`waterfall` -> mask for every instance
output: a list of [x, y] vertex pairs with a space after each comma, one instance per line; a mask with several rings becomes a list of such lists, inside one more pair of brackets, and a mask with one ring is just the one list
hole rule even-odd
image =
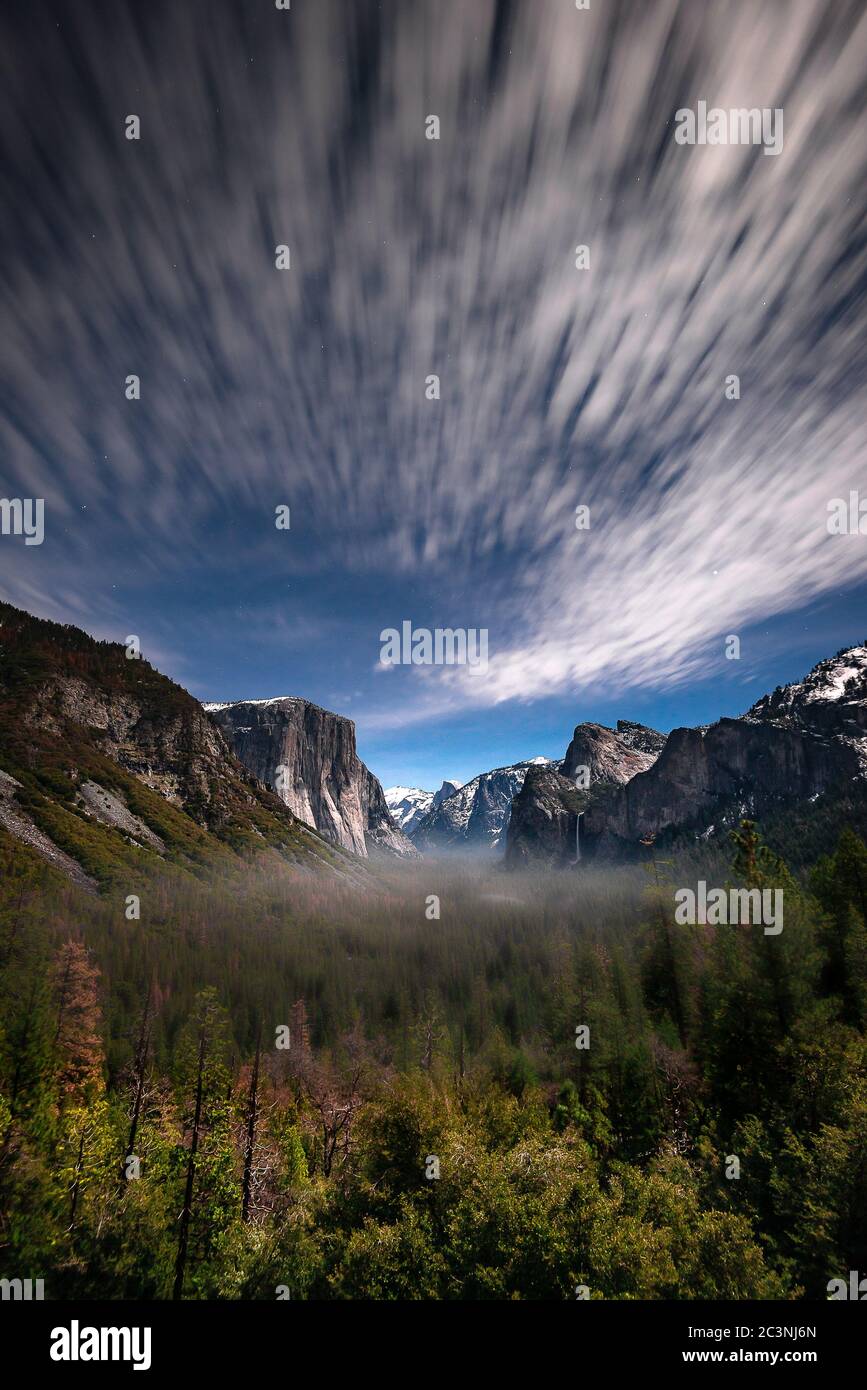
[[576, 839], [575, 843], [576, 855], [576, 863], [581, 861], [580, 836], [580, 824], [583, 812], [578, 812], [576, 818]]

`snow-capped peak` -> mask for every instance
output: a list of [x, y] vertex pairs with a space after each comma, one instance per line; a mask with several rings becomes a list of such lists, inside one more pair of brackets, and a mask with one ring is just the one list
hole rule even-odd
[[397, 824], [405, 833], [410, 834], [425, 815], [442, 801], [459, 790], [462, 784], [456, 780], [446, 780], [437, 792], [433, 792], [419, 788], [396, 786], [386, 789], [384, 794], [390, 813]]
[[810, 724], [822, 718], [822, 711], [829, 706], [854, 705], [867, 705], [867, 646], [859, 645], [840, 651], [834, 656], [819, 662], [803, 680], [777, 689], [759, 700], [748, 710], [744, 718]]
[[802, 684], [805, 691], [804, 697], [807, 701], [853, 699], [867, 699], [867, 646], [852, 647], [833, 658], [818, 664]]
[[409, 834], [432, 806], [434, 794], [424, 789], [395, 786], [384, 790], [385, 800], [393, 820], [404, 833]]
[[515, 764], [497, 768], [479, 774], [450, 794], [434, 800], [422, 823], [417, 823], [419, 842], [424, 849], [464, 844], [494, 848], [499, 844], [507, 826], [513, 798], [522, 787], [528, 767], [541, 765], [559, 767], [559, 763], [541, 755]]
[[[851, 646], [818, 663], [802, 681], [793, 681], [791, 685], [780, 685], [769, 695], [764, 695], [743, 715], [743, 719], [792, 727], [809, 728], [820, 735], [843, 734], [841, 720], [848, 726], [864, 728], [867, 709], [867, 646]], [[857, 733], [856, 737], [863, 745], [864, 733]]]

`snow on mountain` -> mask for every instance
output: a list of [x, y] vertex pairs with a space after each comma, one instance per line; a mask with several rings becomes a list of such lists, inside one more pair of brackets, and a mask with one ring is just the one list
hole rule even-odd
[[497, 848], [507, 828], [513, 798], [522, 786], [529, 767], [551, 764], [551, 759], [535, 757], [514, 765], [495, 769], [480, 774], [429, 810], [417, 824], [413, 833], [413, 842], [422, 850], [453, 848]]
[[847, 648], [820, 662], [801, 680], [778, 688], [760, 699], [740, 718], [725, 717], [702, 729], [679, 728], [672, 731], [650, 767], [601, 799], [590, 800], [581, 816], [580, 833], [585, 852], [611, 858], [634, 853], [637, 842], [675, 830], [706, 838], [712, 826], [719, 836], [745, 815], [762, 823], [767, 817], [779, 819], [787, 806], [803, 809], [827, 795], [825, 813], [833, 822], [835, 800], [843, 794], [861, 803], [867, 782], [867, 645]]
[[246, 699], [242, 701], [216, 702], [204, 702], [202, 706], [206, 712], [213, 713], [232, 708], [236, 704], [243, 704], [253, 706], [285, 705], [289, 703], [298, 705], [310, 703], [299, 697], [285, 696], [254, 699]]
[[415, 829], [427, 813], [460, 788], [462, 784], [455, 780], [445, 781], [436, 793], [422, 789], [397, 786], [385, 790], [385, 799], [392, 817], [403, 832], [411, 837]]
[[431, 807], [434, 794], [424, 789], [395, 786], [384, 790], [385, 800], [394, 821], [405, 834], [410, 834], [415, 826]]
[[822, 728], [832, 723], [836, 725], [848, 716], [861, 723], [860, 715], [867, 706], [867, 646], [854, 646], [818, 663], [802, 681], [781, 687], [757, 701], [743, 717], [747, 719], [789, 724], [794, 723]]
[[791, 729], [801, 729], [847, 747], [855, 753], [859, 766], [859, 777], [867, 776], [867, 644], [840, 650], [835, 656], [819, 662], [802, 681], [778, 688], [755, 703], [742, 718], [748, 721], [774, 724]]

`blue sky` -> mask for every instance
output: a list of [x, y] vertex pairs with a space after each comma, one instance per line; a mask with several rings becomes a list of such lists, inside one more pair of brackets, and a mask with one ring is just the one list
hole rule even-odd
[[[820, 2], [792, 8], [784, 28], [750, 2], [704, 10], [672, 0], [572, 9], [556, 0], [297, 1], [290, 10], [225, 3], [83, 5], [49, 0], [3, 19], [10, 61], [0, 114], [13, 156], [0, 176], [6, 216], [0, 236], [5, 331], [0, 344], [0, 496], [45, 498], [45, 543], [0, 535], [0, 594], [27, 609], [120, 640], [135, 632], [147, 657], [203, 700], [299, 694], [356, 719], [360, 752], [384, 783], [430, 785], [538, 754], [561, 756], [578, 721], [637, 718], [662, 729], [742, 712], [757, 696], [866, 634], [867, 537], [828, 535], [828, 503], [867, 485], [864, 204], [867, 164], [862, 80], [867, 41], [855, 7]], [[675, 111], [698, 102], [785, 110], [783, 153], [769, 158], [757, 147], [682, 147], [673, 140]], [[489, 671], [380, 668], [379, 632], [408, 620], [419, 626], [487, 629]], [[726, 635], [741, 638], [741, 660], [724, 660]], [[124, 138], [128, 113], [140, 117], [141, 140]], [[590, 246], [590, 269], [576, 269], [576, 244]], [[140, 377], [141, 399], [125, 398], [128, 374]], [[273, 523], [279, 505], [292, 508], [288, 532]], [[590, 528], [575, 529], [575, 507], [590, 507]], [[290, 269], [275, 267], [276, 246], [290, 246]], [[439, 116], [440, 140], [425, 139], [429, 114]]]

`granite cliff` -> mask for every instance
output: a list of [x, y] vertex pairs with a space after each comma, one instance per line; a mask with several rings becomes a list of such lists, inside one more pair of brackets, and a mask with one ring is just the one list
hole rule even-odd
[[617, 855], [642, 838], [682, 829], [701, 836], [731, 825], [744, 815], [760, 819], [863, 784], [867, 778], [867, 647], [853, 647], [817, 664], [804, 680], [778, 689], [761, 699], [737, 719], [724, 718], [706, 728], [673, 730], [656, 764], [602, 801], [589, 805], [580, 830], [589, 851]]
[[354, 722], [298, 697], [277, 697], [269, 699], [205, 704], [205, 708], [245, 767], [260, 781], [271, 787], [298, 819], [312, 826], [331, 842], [364, 857], [377, 850], [404, 858], [417, 858], [417, 852], [391, 816], [381, 785], [357, 755]]
[[562, 774], [574, 782], [582, 767], [589, 769], [585, 775], [587, 786], [600, 782], [621, 785], [626, 783], [639, 772], [643, 772], [652, 766], [665, 745], [665, 736], [645, 726], [625, 721], [618, 721], [616, 731], [596, 723], [582, 723], [576, 727], [562, 764]]
[[505, 862], [508, 868], [539, 866], [564, 867], [575, 861], [578, 852], [576, 832], [579, 813], [585, 804], [584, 794], [576, 790], [574, 783], [558, 771], [554, 765], [532, 767], [528, 770], [523, 786], [513, 800], [506, 839]]

